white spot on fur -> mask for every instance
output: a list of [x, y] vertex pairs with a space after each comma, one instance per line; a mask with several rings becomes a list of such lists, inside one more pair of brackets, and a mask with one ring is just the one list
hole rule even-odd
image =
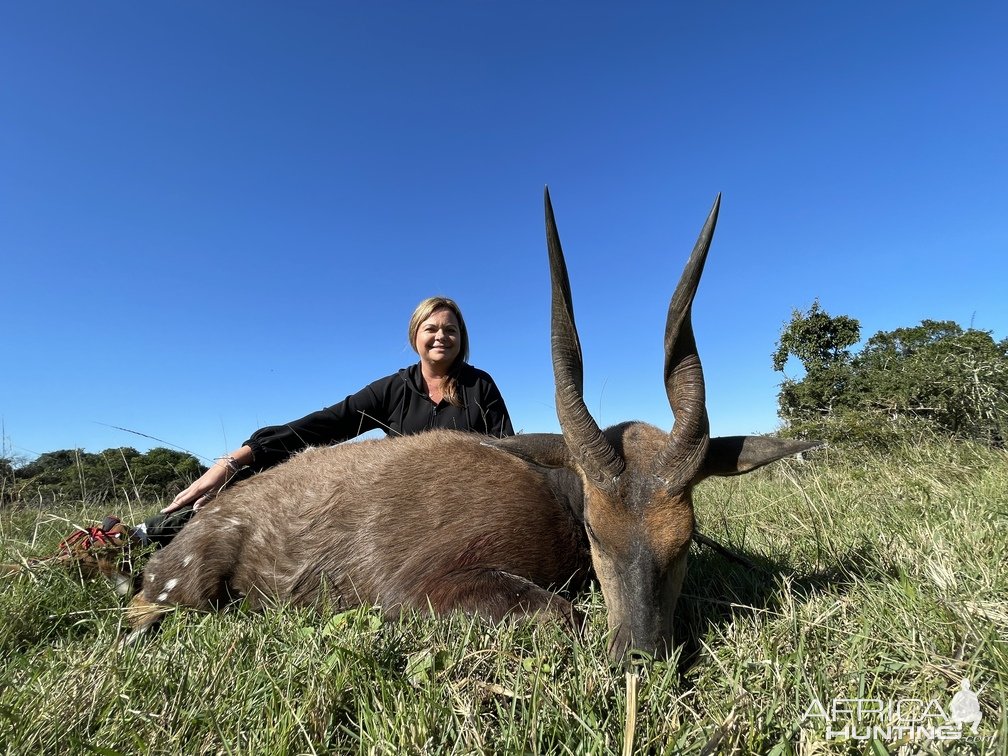
[[124, 597], [128, 595], [132, 589], [132, 579], [127, 575], [120, 573], [116, 573], [114, 580], [114, 591], [120, 596]]
[[147, 579], [150, 583], [155, 581], [155, 574], [153, 573], [148, 573], [147, 575]]
[[182, 567], [187, 567], [191, 563], [194, 558], [195, 554], [189, 554], [183, 559], [182, 563]]
[[168, 592], [164, 592], [160, 594], [157, 597], [156, 601], [163, 602], [167, 600], [168, 598]]
[[168, 593], [178, 584], [178, 579], [172, 578], [166, 583], [165, 588], [165, 592]]
[[229, 525], [234, 526], [238, 526], [242, 525], [242, 521], [232, 518], [228, 518], [226, 521]]

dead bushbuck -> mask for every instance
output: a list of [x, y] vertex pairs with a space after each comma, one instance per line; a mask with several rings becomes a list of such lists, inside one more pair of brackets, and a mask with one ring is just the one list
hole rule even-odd
[[579, 621], [569, 600], [558, 592], [579, 589], [593, 573], [599, 579], [608, 614], [610, 655], [618, 657], [631, 648], [662, 654], [672, 646], [672, 621], [695, 528], [691, 489], [707, 476], [740, 474], [816, 445], [759, 436], [710, 438], [705, 401], [705, 383], [691, 323], [692, 305], [716, 223], [720, 199], [716, 199], [670, 302], [666, 326], [664, 384], [675, 419], [671, 433], [641, 422], [626, 422], [601, 431], [587, 409], [582, 396], [582, 362], [566, 267], [547, 190], [546, 225], [552, 288], [552, 346], [557, 408], [562, 434], [532, 434], [497, 440], [450, 431], [310, 449], [221, 493], [166, 547], [151, 559], [129, 613], [137, 631], [155, 623], [172, 604], [209, 609], [243, 596], [252, 606], [280, 602], [345, 606], [379, 603], [388, 614], [406, 609], [471, 612], [496, 621], [515, 611], [554, 617], [575, 626]]

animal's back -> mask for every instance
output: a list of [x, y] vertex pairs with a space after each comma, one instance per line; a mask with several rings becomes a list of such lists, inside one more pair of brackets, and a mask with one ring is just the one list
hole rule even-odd
[[435, 431], [415, 436], [310, 449], [224, 493], [200, 513], [172, 543], [150, 561], [143, 585], [146, 601], [202, 606], [236, 596], [306, 603], [316, 602], [322, 591], [342, 604], [380, 603], [389, 610], [401, 605], [447, 611], [457, 605], [494, 616], [507, 612], [480, 607], [483, 595], [524, 590], [524, 583], [545, 588], [583, 580], [591, 567], [583, 531], [564, 500], [553, 492], [542, 472], [504, 452], [482, 445], [480, 436], [450, 431]]

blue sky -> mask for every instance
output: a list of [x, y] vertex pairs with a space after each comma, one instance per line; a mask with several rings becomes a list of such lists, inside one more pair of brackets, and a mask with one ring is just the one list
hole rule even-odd
[[519, 430], [556, 431], [548, 334], [548, 278], [542, 216], [542, 186], [549, 184], [568, 263], [585, 360], [585, 400], [601, 425], [636, 418], [671, 427], [662, 384], [662, 332], [668, 299], [714, 197], [724, 192], [719, 225], [693, 313], [715, 435], [774, 431], [778, 382], [769, 357], [790, 312], [819, 298], [827, 312], [859, 318], [863, 336], [928, 319], [951, 319], [1008, 337], [1008, 212], [1008, 11], [1003, 3], [679, 3], [1, 2], [0, 13], [0, 288], [4, 327], [0, 358], [0, 409], [6, 454], [24, 458], [61, 448], [151, 447], [160, 443], [109, 426], [129, 428], [209, 458], [236, 447], [257, 427], [301, 417], [415, 360], [404, 338], [408, 317], [419, 299], [440, 292], [460, 301], [472, 335], [471, 361], [497, 378]]

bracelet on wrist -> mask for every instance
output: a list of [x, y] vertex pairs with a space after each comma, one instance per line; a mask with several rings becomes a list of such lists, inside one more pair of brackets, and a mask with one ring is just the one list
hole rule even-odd
[[229, 455], [226, 455], [221, 457], [216, 458], [216, 461], [224, 463], [225, 466], [231, 475], [236, 474], [239, 470], [241, 466], [233, 456]]

